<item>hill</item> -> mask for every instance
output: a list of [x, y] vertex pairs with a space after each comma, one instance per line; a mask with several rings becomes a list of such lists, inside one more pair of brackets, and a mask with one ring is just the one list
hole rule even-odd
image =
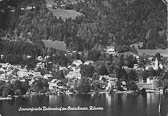
[[[96, 44], [105, 45], [114, 44], [117, 46], [127, 46], [135, 42], [142, 41], [144, 44], [143, 48], [147, 48], [151, 49], [158, 48], [167, 48], [166, 35], [167, 24], [166, 21], [166, 15], [167, 11], [166, 6], [161, 0], [133, 0], [130, 2], [123, 0], [103, 0], [99, 1], [95, 0], [85, 0], [85, 2], [81, 2], [73, 4], [66, 4], [70, 10], [65, 8], [51, 9], [46, 8], [46, 4], [45, 0], [29, 0], [29, 3], [25, 4], [37, 7], [31, 10], [23, 11], [19, 11], [19, 4], [24, 3], [23, 1], [14, 5], [17, 10], [16, 14], [19, 18], [15, 24], [8, 26], [8, 28], [15, 27], [9, 30], [12, 30], [11, 34], [15, 37], [22, 35], [23, 38], [28, 39], [28, 38], [34, 41], [38, 40], [47, 39], [65, 41], [68, 48], [78, 50], [89, 50], [93, 48]], [[75, 17], [82, 14], [84, 15], [81, 17], [73, 18]], [[61, 4], [66, 1], [60, 0]], [[62, 16], [62, 19], [58, 18]], [[31, 32], [31, 38], [29, 35]]]

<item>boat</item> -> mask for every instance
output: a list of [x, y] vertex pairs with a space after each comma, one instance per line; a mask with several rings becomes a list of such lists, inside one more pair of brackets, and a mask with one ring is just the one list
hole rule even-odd
[[131, 90], [127, 91], [129, 90], [125, 91], [117, 91], [114, 93], [120, 94], [125, 93], [130, 94], [135, 92], [133, 91], [129, 91]]
[[163, 90], [161, 90], [163, 89], [159, 90], [148, 89], [147, 88], [146, 93], [156, 93], [163, 94]]
[[146, 93], [154, 93], [156, 91], [151, 89], [146, 89]]
[[97, 93], [102, 94], [109, 93], [106, 91], [100, 91]]
[[70, 95], [74, 93], [73, 92], [67, 91], [65, 93], [66, 95]]
[[0, 97], [0, 100], [12, 100], [12, 97]]
[[161, 90], [155, 90], [154, 93], [159, 94], [163, 94], [163, 89], [159, 89]]

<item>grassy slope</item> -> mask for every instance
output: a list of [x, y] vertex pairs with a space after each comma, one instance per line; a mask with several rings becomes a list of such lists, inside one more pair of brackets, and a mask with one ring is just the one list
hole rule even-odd
[[74, 10], [67, 10], [58, 8], [56, 9], [50, 9], [49, 7], [50, 12], [51, 10], [55, 17], [56, 16], [58, 19], [60, 17], [64, 20], [68, 18], [70, 18], [74, 19], [78, 16], [81, 16], [83, 14], [81, 13], [80, 13]]
[[[64, 20], [68, 18], [70, 18], [74, 19], [78, 16], [81, 16], [83, 14], [74, 10], [67, 10], [59, 8], [55, 9], [48, 8], [54, 15], [55, 16], [58, 18], [60, 17]], [[54, 0], [47, 0], [45, 1], [49, 4], [56, 4], [52, 1]]]
[[145, 54], [148, 55], [156, 55], [154, 54], [159, 53], [163, 56], [168, 57], [168, 48], [166, 49], [152, 49], [154, 50], [148, 49], [139, 49], [137, 50], [139, 55]]

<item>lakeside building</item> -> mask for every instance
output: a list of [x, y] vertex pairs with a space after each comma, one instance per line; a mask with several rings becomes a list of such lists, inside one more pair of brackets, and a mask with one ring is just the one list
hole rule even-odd
[[48, 82], [49, 86], [49, 90], [54, 90], [63, 89], [64, 87], [63, 86], [63, 82], [60, 80], [54, 79], [50, 82]]

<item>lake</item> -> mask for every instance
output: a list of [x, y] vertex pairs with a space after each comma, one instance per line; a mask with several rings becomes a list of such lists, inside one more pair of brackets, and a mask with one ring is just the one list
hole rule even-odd
[[[120, 94], [112, 94], [114, 95], [106, 94], [98, 94], [92, 95], [88, 94], [78, 95], [64, 95], [34, 96], [24, 97], [14, 98], [13, 100], [9, 101], [0, 101], [0, 114], [3, 116], [159, 116], [158, 110], [159, 102], [159, 94], [149, 93], [145, 95]], [[161, 101], [161, 116], [165, 116], [168, 112], [168, 96], [166, 96], [160, 95]]]

